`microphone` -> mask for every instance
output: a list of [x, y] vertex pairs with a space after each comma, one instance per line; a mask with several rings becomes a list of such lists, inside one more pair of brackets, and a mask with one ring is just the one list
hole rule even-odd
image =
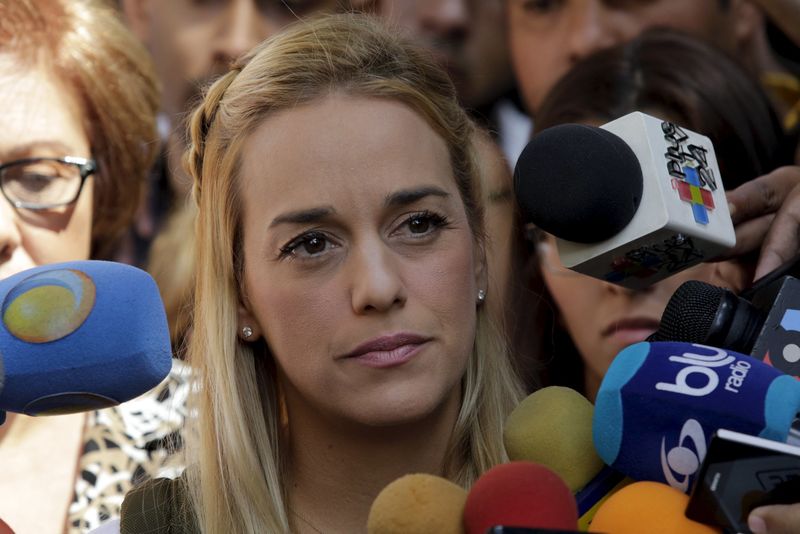
[[735, 244], [735, 236], [712, 144], [707, 137], [640, 112], [634, 112], [599, 127], [565, 124], [546, 129], [534, 136], [519, 158], [514, 173], [515, 193], [525, 220], [555, 236], [560, 257], [565, 266], [584, 274], [633, 289], [641, 289], [704, 260], [718, 255]]
[[696, 280], [689, 280], [678, 287], [670, 299], [662, 315], [659, 330], [649, 337], [649, 341], [668, 341], [697, 343], [721, 347], [745, 354], [750, 353], [766, 318], [766, 314], [747, 301], [739, 297], [729, 290]]
[[685, 512], [689, 497], [680, 491], [660, 483], [643, 481], [630, 484], [611, 496], [597, 511], [589, 532], [601, 532], [617, 534], [640, 534], [644, 532], [651, 534], [721, 534], [721, 530], [686, 518]]
[[572, 492], [580, 491], [604, 466], [603, 462], [595, 452], [592, 441], [592, 421], [594, 408], [590, 402], [578, 392], [570, 388], [558, 386], [550, 386], [539, 390], [526, 397], [508, 416], [505, 423], [503, 437], [507, 454], [512, 461], [520, 460], [538, 463], [552, 470], [560, 476]]
[[748, 532], [747, 519], [753, 509], [762, 506], [782, 504], [786, 505], [800, 502], [800, 448], [721, 429], [713, 437], [686, 508], [686, 516], [697, 521], [722, 527], [731, 532]]
[[464, 512], [464, 526], [467, 534], [485, 534], [489, 532], [511, 532], [511, 528], [545, 529], [573, 532], [577, 531], [577, 509], [575, 500], [566, 484], [551, 470], [541, 465], [530, 462], [517, 461], [498, 465], [487, 471], [476, 481], [467, 496]]
[[713, 345], [748, 354], [794, 377], [800, 377], [800, 280], [792, 276], [784, 275], [773, 279], [768, 275], [748, 292], [750, 301], [735, 295], [729, 290], [698, 281], [688, 281], [681, 285], [672, 296], [663, 313], [659, 330], [650, 337], [650, 341], [682, 341]]
[[0, 410], [35, 416], [64, 414], [103, 408], [127, 401], [155, 387], [169, 372], [172, 360], [166, 317], [157, 287], [150, 275], [139, 269], [118, 263], [99, 261], [76, 261], [42, 266], [21, 272], [0, 281], [0, 356], [4, 372], [0, 401]]
[[648, 480], [664, 483], [687, 493], [707, 450], [707, 444], [715, 431], [722, 428], [777, 441], [787, 441], [800, 406], [800, 381], [745, 355], [697, 344], [661, 342], [641, 342], [623, 349], [613, 361], [601, 384], [595, 405], [593, 432], [595, 447], [600, 457], [609, 465], [636, 480]]
[[612, 493], [630, 482], [624, 475], [606, 466], [594, 450], [592, 434], [592, 424], [594, 408], [590, 401], [573, 389], [559, 386], [550, 386], [536, 391], [523, 400], [511, 413], [506, 420], [504, 430], [504, 442], [507, 453], [511, 461], [527, 461], [541, 464], [559, 475], [575, 495], [579, 516], [578, 527], [586, 530], [601, 502]]
[[367, 530], [369, 534], [424, 534], [429, 533], [462, 534], [462, 517], [468, 493], [459, 486], [443, 478], [427, 474], [410, 474], [393, 481], [382, 490], [373, 502], [368, 515]]

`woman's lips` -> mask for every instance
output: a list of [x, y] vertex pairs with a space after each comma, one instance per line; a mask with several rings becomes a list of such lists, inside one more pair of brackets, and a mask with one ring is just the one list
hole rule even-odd
[[628, 318], [612, 322], [607, 328], [603, 330], [602, 336], [616, 341], [625, 346], [635, 343], [643, 341], [653, 333], [658, 330], [660, 324], [658, 320], [647, 318]]
[[357, 348], [343, 356], [344, 359], [353, 360], [368, 366], [381, 368], [401, 365], [416, 356], [422, 348], [430, 339], [415, 334], [402, 333], [378, 337], [361, 344]]

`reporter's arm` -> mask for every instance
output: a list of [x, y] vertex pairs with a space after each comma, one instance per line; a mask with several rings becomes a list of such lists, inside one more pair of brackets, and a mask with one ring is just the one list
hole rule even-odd
[[744, 255], [761, 249], [755, 273], [756, 280], [796, 256], [800, 250], [800, 166], [785, 166], [777, 169], [768, 174], [747, 182], [727, 194], [736, 231], [737, 244], [725, 257], [729, 258]]

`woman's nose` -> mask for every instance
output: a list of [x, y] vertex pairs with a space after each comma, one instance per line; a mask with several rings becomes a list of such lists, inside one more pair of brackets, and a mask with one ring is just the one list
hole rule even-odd
[[352, 305], [354, 312], [358, 314], [387, 311], [395, 306], [402, 306], [405, 302], [407, 297], [405, 285], [400, 270], [400, 259], [396, 257], [386, 247], [374, 243], [357, 248], [351, 255]]

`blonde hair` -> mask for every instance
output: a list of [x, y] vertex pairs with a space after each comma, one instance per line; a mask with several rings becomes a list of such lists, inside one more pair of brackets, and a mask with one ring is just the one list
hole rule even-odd
[[149, 55], [141, 43], [124, 25], [114, 4], [107, 0], [0, 0], [0, 50], [15, 57], [24, 69], [32, 65], [48, 68], [70, 90], [83, 107], [84, 128], [89, 139], [93, 156], [98, 163], [99, 172], [94, 176], [94, 190], [92, 240], [92, 257], [109, 257], [116, 240], [130, 223], [135, 212], [159, 143], [156, 125], [159, 97], [157, 78]]
[[[194, 179], [194, 194], [200, 208], [197, 221], [197, 262], [194, 328], [190, 340], [190, 358], [201, 380], [196, 396], [197, 431], [186, 436], [189, 458], [188, 483], [194, 511], [203, 532], [286, 532], [291, 526], [286, 510], [286, 492], [281, 480], [285, 468], [279, 395], [274, 361], [264, 343], [248, 344], [237, 340], [237, 306], [242, 286], [241, 204], [237, 181], [245, 139], [271, 114], [320, 98], [335, 91], [357, 96], [385, 98], [404, 103], [425, 119], [447, 144], [454, 176], [478, 247], [483, 247], [483, 218], [473, 143], [474, 127], [458, 103], [451, 81], [425, 52], [405, 42], [368, 17], [350, 14], [319, 17], [291, 27], [255, 48], [210, 88], [189, 122], [191, 143], [186, 163]], [[476, 342], [462, 382], [462, 404], [450, 442], [444, 474], [465, 487], [485, 470], [506, 459], [501, 437], [504, 418], [521, 396], [502, 340], [487, 319], [483, 306], [478, 311]]]

